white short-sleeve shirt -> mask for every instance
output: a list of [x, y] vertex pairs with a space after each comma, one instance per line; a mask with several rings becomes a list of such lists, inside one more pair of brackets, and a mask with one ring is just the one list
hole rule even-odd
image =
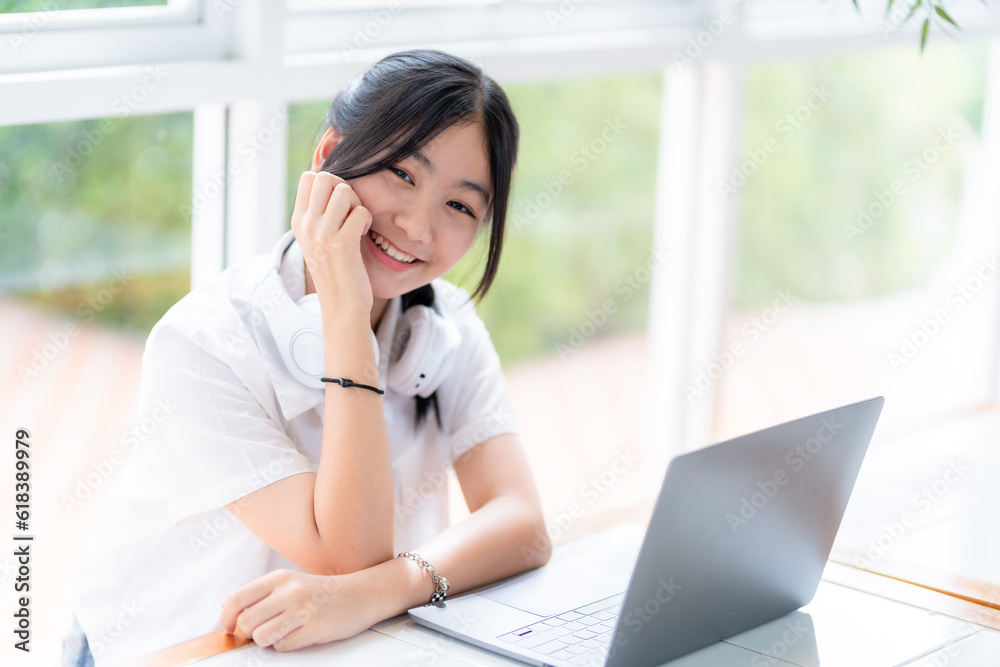
[[[100, 524], [83, 557], [73, 610], [87, 636], [98, 667], [124, 661], [219, 629], [220, 602], [234, 590], [276, 568], [297, 569], [247, 529], [225, 506], [273, 482], [298, 473], [317, 470], [321, 451], [325, 393], [298, 382], [285, 368], [267, 323], [267, 309], [305, 295], [302, 252], [288, 231], [271, 252], [237, 264], [181, 299], [152, 329], [144, 351], [138, 410], [146, 427], [120, 469], [118, 481], [105, 499]], [[386, 388], [383, 404], [391, 452], [395, 500], [395, 552], [416, 549], [448, 526], [447, 470], [465, 450], [497, 434], [518, 431], [507, 398], [499, 360], [485, 328], [464, 291], [444, 281], [435, 280], [435, 303], [461, 334], [461, 343], [448, 376], [437, 390], [440, 429], [431, 411], [418, 429], [415, 420], [415, 400]], [[401, 305], [399, 297], [390, 301], [377, 329], [380, 383], [383, 388]]]

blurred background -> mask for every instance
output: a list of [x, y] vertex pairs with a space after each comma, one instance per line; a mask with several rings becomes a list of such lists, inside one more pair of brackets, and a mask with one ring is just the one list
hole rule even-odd
[[[511, 400], [556, 541], [648, 505], [672, 455], [741, 433], [873, 395], [887, 396], [876, 443], [995, 406], [999, 391], [997, 258], [1000, 247], [1000, 23], [994, 2], [947, 3], [960, 32], [935, 15], [921, 49], [922, 9], [906, 24], [882, 2], [821, 1], [485, 0], [480, 1], [188, 0], [0, 0], [0, 390], [0, 422], [9, 441], [18, 427], [32, 433], [36, 653], [22, 664], [53, 664], [68, 618], [67, 592], [102, 493], [150, 425], [137, 418], [134, 403], [145, 336], [170, 305], [232, 263], [270, 249], [288, 224], [296, 183], [325, 127], [325, 110], [341, 85], [383, 55], [406, 47], [442, 47], [478, 62], [506, 88], [521, 124], [522, 138], [500, 274], [479, 308], [506, 369]], [[482, 266], [480, 247], [447, 277], [472, 291]], [[7, 589], [15, 572], [11, 556], [0, 557], [0, 585]], [[455, 493], [454, 516], [465, 510]]]

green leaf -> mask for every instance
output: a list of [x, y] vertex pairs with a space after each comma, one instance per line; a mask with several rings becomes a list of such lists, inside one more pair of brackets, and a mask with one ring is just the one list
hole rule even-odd
[[917, 2], [911, 7], [909, 12], [905, 18], [903, 24], [907, 23], [914, 15], [919, 7], [922, 5], [922, 0], [917, 0]]
[[924, 21], [921, 33], [920, 50], [923, 54], [926, 43], [928, 35], [930, 20], [928, 17]]
[[859, 5], [858, 0], [852, 0], [853, 3], [857, 11], [860, 13], [860, 9]]
[[942, 18], [955, 27], [959, 28], [958, 24], [949, 16], [942, 6], [938, 5], [934, 7], [937, 14]]

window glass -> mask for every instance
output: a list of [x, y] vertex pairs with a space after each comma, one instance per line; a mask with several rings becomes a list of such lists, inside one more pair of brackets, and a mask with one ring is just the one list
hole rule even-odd
[[[83, 551], [102, 505], [97, 500], [119, 481], [122, 465], [159, 424], [136, 416], [136, 398], [146, 335], [163, 313], [189, 290], [190, 224], [183, 212], [191, 200], [192, 114], [174, 114], [0, 127], [0, 320], [4, 325], [3, 373], [0, 377], [0, 422], [30, 432], [31, 506], [28, 534], [34, 534], [38, 551], [33, 550], [31, 592], [37, 641], [30, 645], [40, 664], [60, 664], [62, 637], [69, 627], [71, 592], [77, 581], [78, 560], [69, 556]], [[10, 571], [12, 561], [0, 558], [0, 568]]]
[[844, 402], [885, 394], [884, 429], [969, 408], [989, 397], [993, 354], [995, 324], [993, 318], [995, 225], [984, 218], [977, 182], [986, 49], [980, 44], [950, 45], [942, 42], [922, 57], [914, 44], [858, 55], [755, 64], [750, 67], [744, 145], [731, 171], [714, 186], [721, 198], [740, 196], [739, 243], [734, 302], [727, 315], [721, 348], [715, 362], [690, 380], [699, 392], [718, 391], [717, 436], [724, 437]]
[[[555, 539], [566, 539], [602, 510], [636, 501], [639, 496], [646, 421], [645, 331], [650, 278], [664, 258], [651, 247], [660, 98], [660, 76], [645, 74], [606, 78], [505, 86], [521, 125], [521, 139], [500, 270], [491, 290], [478, 307], [504, 365], [512, 404], [546, 509], [550, 532]], [[288, 196], [290, 212], [299, 173], [308, 167], [322, 129], [327, 102], [291, 107]], [[446, 278], [473, 292], [481, 274], [485, 252], [485, 237]]]
[[0, 0], [0, 13], [35, 12], [43, 12], [55, 10], [72, 10], [120, 7], [167, 5], [169, 0], [60, 0], [56, 3], [52, 0]]
[[[79, 317], [84, 310], [86, 323], [145, 334], [170, 306], [189, 290], [190, 220], [185, 214], [191, 198], [191, 113], [116, 118], [0, 128], [0, 206], [4, 215], [0, 287], [6, 298], [41, 308], [55, 317]], [[105, 291], [109, 282], [123, 275], [130, 276], [111, 301], [92, 311], [81, 305]]]

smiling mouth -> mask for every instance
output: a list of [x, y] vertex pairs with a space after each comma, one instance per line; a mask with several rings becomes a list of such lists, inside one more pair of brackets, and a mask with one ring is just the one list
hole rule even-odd
[[408, 264], [414, 262], [416, 258], [401, 251], [392, 246], [380, 235], [374, 232], [370, 232], [369, 236], [377, 246], [381, 249], [383, 253], [400, 262]]

